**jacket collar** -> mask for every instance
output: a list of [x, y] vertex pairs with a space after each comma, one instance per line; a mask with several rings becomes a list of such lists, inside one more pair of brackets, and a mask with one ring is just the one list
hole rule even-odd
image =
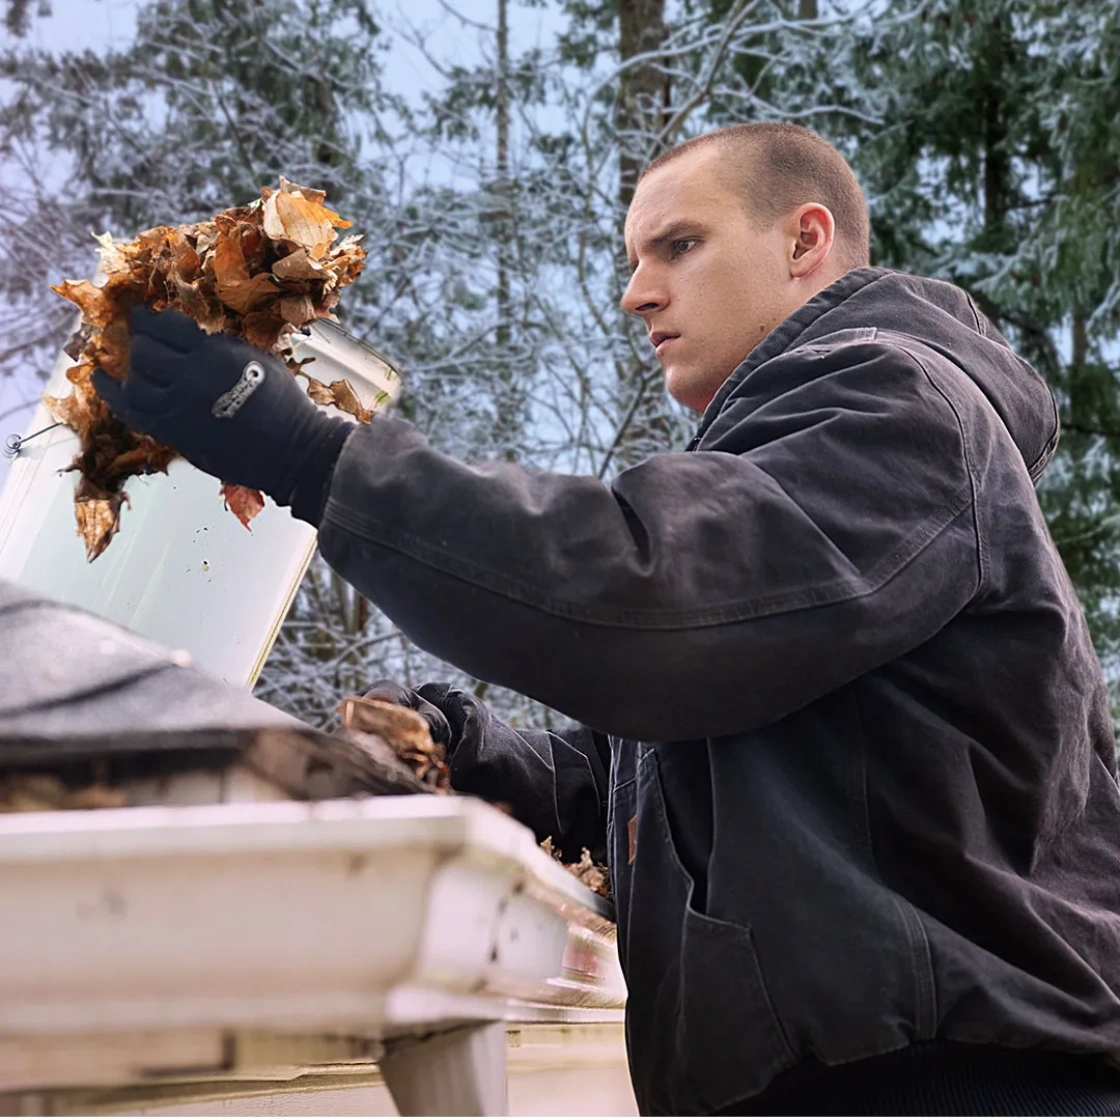
[[820, 320], [856, 293], [870, 284], [893, 274], [891, 270], [865, 267], [847, 272], [796, 310], [773, 330], [728, 377], [705, 410], [688, 450], [693, 450], [722, 409], [724, 402], [734, 389], [758, 367], [819, 332], [814, 330]]

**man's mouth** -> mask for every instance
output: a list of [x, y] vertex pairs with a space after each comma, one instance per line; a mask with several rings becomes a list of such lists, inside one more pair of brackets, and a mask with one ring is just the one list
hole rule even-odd
[[656, 353], [660, 356], [666, 346], [674, 340], [680, 337], [678, 334], [663, 332], [652, 332], [649, 337]]

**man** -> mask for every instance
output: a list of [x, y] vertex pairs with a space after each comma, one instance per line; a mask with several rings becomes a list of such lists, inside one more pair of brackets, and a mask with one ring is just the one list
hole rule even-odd
[[[640, 181], [625, 227], [632, 274], [622, 305], [645, 322], [672, 396], [704, 415], [689, 451], [656, 455], [611, 484], [497, 464], [465, 466], [435, 452], [399, 418], [356, 428], [316, 412], [279, 364], [171, 314], [135, 316], [131, 373], [123, 386], [100, 376], [100, 391], [128, 424], [168, 442], [215, 476], [263, 489], [319, 529], [323, 557], [419, 644], [473, 674], [533, 696], [585, 725], [573, 734], [512, 732], [473, 698], [438, 685], [398, 695], [423, 710], [451, 748], [458, 787], [512, 802], [516, 814], [575, 854], [581, 845], [608, 850], [629, 996], [627, 1037], [636, 1096], [644, 1113], [1120, 1113], [1120, 802], [1111, 719], [1100, 665], [1032, 489], [1057, 444], [1057, 412], [1046, 386], [957, 288], [867, 267], [867, 217], [859, 187], [842, 158], [818, 136], [788, 125], [748, 125], [708, 134], [661, 157]], [[253, 358], [268, 374], [232, 418], [211, 415]]]

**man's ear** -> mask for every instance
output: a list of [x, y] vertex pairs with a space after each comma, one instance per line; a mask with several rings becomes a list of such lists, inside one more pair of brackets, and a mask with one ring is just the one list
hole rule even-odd
[[830, 258], [835, 240], [835, 220], [830, 210], [821, 203], [805, 203], [791, 215], [789, 224], [788, 261], [791, 277], [798, 279], [810, 277]]

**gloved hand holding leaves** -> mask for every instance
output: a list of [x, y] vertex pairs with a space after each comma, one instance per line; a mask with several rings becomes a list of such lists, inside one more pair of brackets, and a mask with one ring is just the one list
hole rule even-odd
[[92, 374], [92, 385], [128, 429], [148, 435], [176, 450], [198, 468], [226, 482], [263, 491], [307, 521], [318, 525], [331, 470], [353, 425], [319, 411], [283, 363], [237, 338], [222, 334], [207, 335], [194, 321], [174, 310], [154, 313], [141, 304], [130, 309], [129, 322], [131, 340], [128, 376], [122, 384], [99, 368]]
[[449, 754], [453, 747], [452, 731], [445, 714], [434, 704], [430, 702], [419, 692], [388, 679], [383, 679], [374, 683], [363, 695], [364, 699], [378, 700], [408, 708], [416, 712], [427, 721], [433, 742], [441, 745]]
[[339, 706], [343, 727], [352, 732], [375, 735], [392, 749], [399, 759], [411, 768], [415, 775], [435, 793], [449, 793], [451, 788], [447, 751], [452, 736], [446, 720], [438, 709], [422, 700], [416, 693], [389, 680], [381, 680], [362, 696], [346, 696]]
[[[75, 515], [89, 561], [101, 555], [119, 529], [127, 480], [135, 475], [166, 471], [179, 449], [132, 428], [114, 415], [92, 386], [94, 369], [104, 370], [113, 381], [125, 382], [130, 372], [130, 310], [138, 305], [180, 311], [218, 341], [239, 340], [277, 360], [307, 382], [307, 394], [318, 404], [333, 404], [366, 423], [371, 415], [345, 380], [325, 384], [310, 376], [292, 354], [292, 333], [333, 313], [343, 288], [358, 278], [364, 256], [356, 235], [337, 239], [336, 229], [351, 225], [324, 204], [325, 192], [296, 186], [281, 177], [279, 189], [266, 187], [253, 203], [219, 212], [212, 220], [144, 230], [128, 243], [115, 242], [108, 233], [99, 237], [103, 282], [64, 280], [52, 289], [81, 309], [82, 325], [65, 349], [75, 363], [66, 373], [74, 392], [65, 397], [43, 396], [54, 418], [76, 431], [82, 447], [71, 468], [81, 475], [75, 494]], [[156, 386], [155, 351], [151, 346], [137, 367], [148, 384], [120, 395], [102, 378], [98, 378], [107, 396], [136, 419], [142, 415], [153, 422], [152, 431], [174, 410], [182, 420], [186, 377], [197, 369], [179, 360], [180, 375]], [[222, 479], [221, 496], [246, 527], [263, 506], [261, 490]], [[205, 436], [196, 444], [194, 427], [177, 430], [201, 462], [204, 457], [217, 474], [226, 460], [206, 456], [217, 437]], [[151, 340], [182, 341], [180, 329], [161, 324], [146, 327]], [[288, 480], [265, 465], [260, 476], [284, 489]], [[200, 349], [207, 361], [220, 350]], [[173, 345], [178, 359], [188, 352]]]
[[[580, 840], [573, 843], [573, 832], [581, 837], [595, 832], [601, 813], [586, 777], [594, 767], [592, 756], [553, 732], [541, 730], [518, 731], [493, 716], [485, 703], [469, 692], [438, 682], [425, 683], [414, 690], [385, 678], [374, 683], [361, 698], [351, 698], [349, 702], [396, 706], [396, 710], [427, 730], [435, 752], [442, 757], [450, 779], [449, 789], [484, 799], [534, 830], [543, 848], [589, 888], [610, 898], [609, 878], [605, 864], [605, 835], [593, 854]], [[429, 753], [415, 748], [397, 753], [419, 773], [430, 773]], [[595, 752], [593, 731], [586, 729], [576, 734], [589, 752]], [[606, 773], [598, 776], [605, 795]]]

